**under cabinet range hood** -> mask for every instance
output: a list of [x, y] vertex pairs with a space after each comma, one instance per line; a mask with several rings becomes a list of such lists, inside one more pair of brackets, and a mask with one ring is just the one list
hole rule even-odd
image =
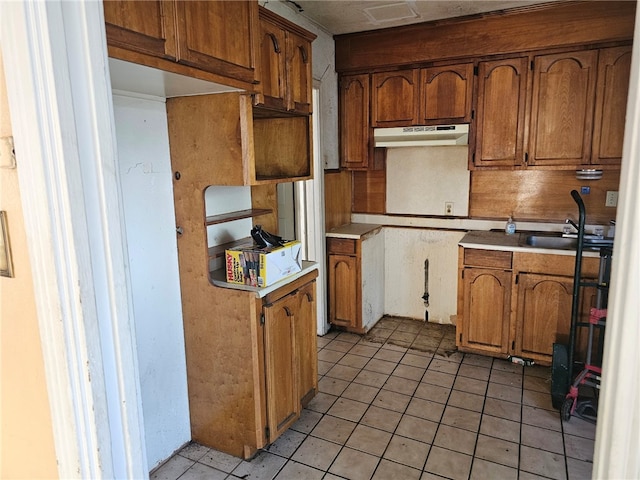
[[464, 145], [468, 145], [468, 136], [469, 124], [459, 124], [456, 125], [420, 126], [388, 128], [374, 128], [374, 135], [375, 147], [403, 147]]

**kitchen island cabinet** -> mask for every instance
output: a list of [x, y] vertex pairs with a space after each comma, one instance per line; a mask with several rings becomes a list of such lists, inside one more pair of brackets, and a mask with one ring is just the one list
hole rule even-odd
[[[521, 234], [509, 235], [499, 232], [471, 232], [460, 241], [459, 252], [458, 316], [456, 327], [458, 348], [462, 351], [488, 355], [504, 358], [509, 355], [529, 358], [542, 365], [551, 365], [553, 342], [568, 344], [571, 316], [575, 251], [551, 250], [524, 246], [520, 239]], [[583, 279], [597, 279], [599, 265], [599, 256], [597, 252], [588, 252], [583, 255], [582, 274]], [[582, 311], [581, 315], [585, 320], [595, 297], [595, 288], [584, 288], [581, 299]]]
[[380, 225], [356, 224], [350, 224], [333, 229], [327, 234], [329, 322], [339, 328], [356, 333], [366, 333], [384, 314], [383, 292], [384, 278], [384, 243]]

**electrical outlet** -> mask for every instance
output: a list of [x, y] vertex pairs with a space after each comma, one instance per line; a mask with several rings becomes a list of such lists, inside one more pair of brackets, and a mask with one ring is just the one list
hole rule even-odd
[[450, 216], [452, 216], [454, 213], [454, 203], [452, 202], [445, 202], [445, 215]]
[[606, 194], [605, 206], [608, 207], [615, 207], [617, 206], [618, 196], [618, 191], [607, 191]]

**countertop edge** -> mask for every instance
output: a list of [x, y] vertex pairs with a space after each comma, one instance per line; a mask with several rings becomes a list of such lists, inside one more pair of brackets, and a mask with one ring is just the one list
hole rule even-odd
[[317, 262], [303, 260], [301, 271], [287, 277], [273, 284], [266, 287], [254, 287], [246, 285], [230, 283], [226, 281], [226, 274], [224, 269], [220, 269], [210, 272], [210, 277], [212, 284], [218, 287], [245, 291], [255, 293], [256, 298], [262, 298], [268, 294], [284, 286], [314, 270], [317, 270], [319, 267]]
[[361, 239], [374, 233], [382, 228], [381, 224], [350, 223], [333, 229], [325, 233], [325, 238], [336, 238]]

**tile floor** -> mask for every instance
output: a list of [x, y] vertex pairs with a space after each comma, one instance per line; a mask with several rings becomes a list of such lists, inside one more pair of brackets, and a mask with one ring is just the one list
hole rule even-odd
[[454, 327], [388, 317], [382, 319], [366, 337], [333, 331], [318, 339], [319, 393], [303, 411], [300, 419], [279, 439], [248, 462], [194, 443], [187, 446], [151, 474], [151, 479], [180, 480], [211, 479], [294, 480], [305, 479], [402, 480], [421, 479], [590, 479], [596, 426], [576, 417], [564, 423], [550, 403], [550, 369], [538, 366], [524, 367], [502, 360], [456, 352]]

